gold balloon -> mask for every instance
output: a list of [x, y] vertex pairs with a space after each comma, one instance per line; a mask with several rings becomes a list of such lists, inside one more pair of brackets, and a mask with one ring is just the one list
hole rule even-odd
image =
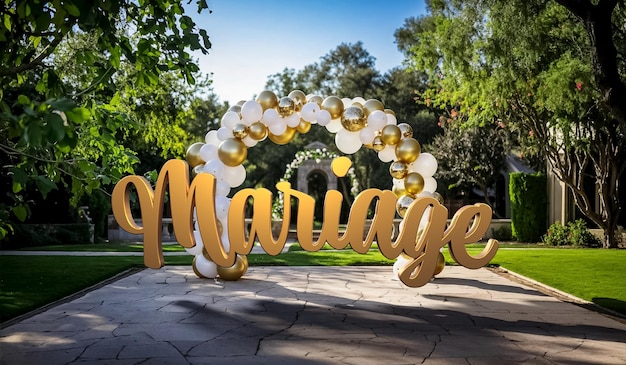
[[404, 162], [408, 164], [416, 160], [419, 156], [421, 151], [421, 147], [418, 141], [412, 138], [406, 138], [400, 140], [397, 144], [395, 150], [396, 155], [399, 161]]
[[206, 162], [202, 160], [200, 156], [200, 150], [204, 144], [205, 143], [199, 142], [195, 142], [197, 143], [194, 143], [190, 146], [189, 147], [186, 152], [186, 160], [192, 168], [198, 165], [205, 163]]
[[354, 106], [358, 107], [363, 108], [363, 104], [362, 104], [359, 102], [354, 102], [349, 106]]
[[408, 194], [407, 195], [403, 195], [398, 198], [396, 205], [396, 210], [400, 217], [404, 218], [406, 212], [415, 199], [414, 197]]
[[217, 272], [220, 278], [227, 281], [235, 281], [239, 279], [247, 272], [248, 266], [248, 261], [246, 256], [237, 254], [235, 263], [229, 267], [217, 267]]
[[280, 135], [275, 135], [270, 132], [268, 134], [269, 139], [273, 142], [280, 145], [288, 144], [295, 137], [297, 130], [296, 128], [288, 127], [287, 128], [286, 132]]
[[313, 102], [317, 103], [320, 108], [321, 108], [322, 104], [324, 99], [321, 96], [317, 95], [313, 95], [306, 101], [309, 102]]
[[277, 107], [278, 103], [278, 98], [274, 92], [268, 90], [264, 90], [257, 96], [256, 100], [262, 107], [263, 111]]
[[234, 126], [233, 131], [233, 136], [238, 139], [243, 139], [247, 136], [248, 136], [247, 126], [245, 124], [239, 123]]
[[369, 116], [373, 111], [377, 110], [384, 111], [384, 106], [382, 102], [378, 100], [374, 99], [370, 99], [365, 102], [365, 103], [363, 107], [365, 112], [366, 116]]
[[408, 165], [403, 162], [399, 161], [396, 161], [392, 162], [389, 168], [390, 174], [394, 179], [404, 179], [408, 173]]
[[439, 203], [443, 205], [444, 204], [444, 200], [443, 196], [439, 193], [438, 192], [434, 192], [433, 195], [434, 198], [438, 200]]
[[306, 94], [300, 90], [292, 90], [288, 95], [295, 103], [295, 109], [298, 113], [302, 108], [302, 107], [306, 102]]
[[241, 119], [241, 112], [242, 106], [240, 105], [234, 105], [229, 107], [228, 111], [231, 111], [237, 113]]
[[192, 178], [199, 174], [200, 173], [202, 173], [204, 168], [204, 164], [199, 164], [192, 168]]
[[373, 139], [372, 144], [372, 149], [377, 152], [378, 152], [382, 151], [385, 147], [386, 146], [381, 137], [379, 136], [377, 136]]
[[278, 102], [278, 111], [279, 115], [283, 117], [287, 117], [293, 114], [296, 110], [296, 105], [295, 101], [291, 98], [289, 97], [282, 97]]
[[218, 147], [218, 156], [223, 163], [228, 166], [234, 167], [239, 165], [244, 162], [247, 157], [247, 147], [241, 141], [234, 138], [230, 138], [221, 142]]
[[353, 105], [345, 109], [342, 114], [341, 119], [342, 126], [349, 131], [358, 131], [362, 129], [366, 126], [366, 121], [365, 114], [362, 108], [358, 106]]
[[399, 129], [400, 129], [402, 134], [402, 138], [412, 138], [413, 136], [413, 130], [411, 126], [409, 124], [405, 123], [401, 123], [397, 125]]
[[323, 100], [321, 108], [328, 111], [330, 114], [332, 119], [340, 118], [343, 114], [344, 106], [343, 101], [339, 97], [333, 96], [329, 96]]
[[392, 191], [398, 198], [404, 195], [407, 195], [407, 191], [403, 188], [397, 186], [393, 186]]
[[442, 272], [445, 267], [445, 258], [442, 252], [440, 251], [439, 253], [437, 262], [435, 270], [434, 275], [437, 275]]
[[203, 279], [201, 278], [206, 278], [205, 276], [200, 273], [197, 269], [196, 264], [196, 257], [195, 255], [192, 261], [192, 268], [194, 272], [197, 276], [197, 277]]
[[251, 124], [247, 127], [247, 129], [248, 135], [253, 139], [258, 141], [262, 140], [267, 137], [268, 131], [267, 127], [261, 122], [255, 122]]
[[417, 194], [421, 193], [424, 187], [424, 179], [422, 175], [416, 172], [411, 172], [406, 175], [404, 182], [404, 187], [406, 191], [410, 194]]
[[305, 134], [309, 132], [311, 128], [311, 123], [301, 119], [299, 124], [296, 128], [297, 132], [298, 132], [301, 134]]
[[382, 129], [381, 134], [381, 140], [387, 145], [394, 145], [398, 143], [401, 139], [401, 132], [399, 128], [395, 125], [387, 125]]
[[384, 111], [386, 114], [390, 114], [394, 116], [396, 116], [395, 112], [393, 110], [389, 109], [384, 109]]

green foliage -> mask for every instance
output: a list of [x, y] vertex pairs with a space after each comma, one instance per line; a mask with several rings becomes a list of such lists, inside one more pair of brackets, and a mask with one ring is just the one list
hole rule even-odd
[[7, 249], [64, 244], [83, 244], [91, 241], [93, 233], [89, 224], [85, 223], [78, 223], [74, 224], [18, 224], [13, 226], [14, 230], [14, 234], [2, 241], [2, 248]]
[[546, 244], [552, 246], [564, 246], [587, 247], [601, 247], [601, 242], [597, 237], [591, 233], [582, 219], [578, 219], [574, 221], [571, 221], [564, 225], [557, 221], [549, 227], [546, 234], [542, 237], [542, 241]]
[[512, 231], [510, 227], [508, 226], [502, 226], [498, 228], [497, 228], [492, 231], [492, 238], [496, 239], [496, 240], [504, 242], [505, 241], [511, 241], [513, 238]]
[[536, 242], [540, 241], [541, 233], [545, 231], [547, 216], [547, 180], [545, 175], [541, 174], [518, 173], [510, 173], [509, 193], [511, 201], [511, 223], [512, 235], [520, 242]]

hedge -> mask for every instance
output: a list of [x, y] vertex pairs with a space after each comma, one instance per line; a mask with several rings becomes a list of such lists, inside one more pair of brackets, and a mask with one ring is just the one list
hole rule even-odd
[[509, 193], [511, 202], [511, 221], [512, 235], [520, 242], [540, 242], [542, 235], [546, 232], [547, 212], [548, 201], [547, 192], [547, 179], [545, 175], [539, 173], [533, 174], [518, 172], [510, 173]]
[[6, 236], [4, 240], [0, 241], [0, 248], [5, 249], [13, 249], [25, 247], [42, 246], [64, 244], [84, 244], [93, 242], [93, 226], [87, 223], [78, 223], [74, 224], [13, 224], [14, 234]]

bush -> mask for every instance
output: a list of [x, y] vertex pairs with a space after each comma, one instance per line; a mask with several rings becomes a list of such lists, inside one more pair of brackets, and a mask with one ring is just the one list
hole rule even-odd
[[549, 228], [546, 234], [542, 238], [545, 244], [553, 246], [561, 246], [592, 247], [601, 247], [601, 241], [587, 228], [585, 222], [581, 219], [580, 219], [566, 223], [568, 225], [563, 225], [559, 222], [552, 224]]
[[511, 241], [513, 238], [511, 230], [511, 228], [507, 226], [502, 226], [498, 228], [497, 228], [492, 231], [492, 238], [493, 238], [499, 241]]
[[85, 223], [79, 223], [77, 224], [19, 224], [13, 225], [14, 230], [14, 234], [6, 237], [0, 243], [1, 249], [15, 249], [25, 247], [31, 247], [64, 244], [83, 244], [90, 243], [93, 232], [89, 224]]
[[537, 242], [541, 240], [541, 232], [545, 232], [547, 217], [547, 208], [548, 204], [547, 193], [547, 183], [546, 176], [539, 173], [531, 174], [518, 172], [510, 174], [509, 192], [511, 203], [511, 223], [512, 235], [520, 242]]

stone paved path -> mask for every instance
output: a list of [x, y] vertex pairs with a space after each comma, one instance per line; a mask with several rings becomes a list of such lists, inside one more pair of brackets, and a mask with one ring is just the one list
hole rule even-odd
[[626, 325], [607, 316], [556, 299], [485, 269], [471, 270], [460, 267], [448, 267], [432, 282], [421, 288], [408, 288], [393, 278], [391, 267], [251, 267], [243, 279], [233, 282], [198, 279], [189, 267], [170, 266], [159, 270], [147, 269], [109, 284], [80, 297], [0, 330], [0, 364], [360, 364], [626, 364]]

